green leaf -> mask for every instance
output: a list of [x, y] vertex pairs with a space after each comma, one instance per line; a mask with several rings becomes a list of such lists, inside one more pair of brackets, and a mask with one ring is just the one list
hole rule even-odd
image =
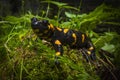
[[109, 44], [105, 43], [105, 44], [102, 48], [102, 49], [111, 53], [115, 51], [115, 45], [111, 44]]
[[76, 16], [81, 18], [86, 16], [88, 15], [84, 13], [85, 14], [83, 14], [78, 15]]
[[80, 10], [76, 8], [71, 6], [63, 6], [63, 8], [66, 8], [75, 10], [79, 11]]
[[68, 13], [70, 12], [65, 12], [65, 15], [69, 18], [73, 18], [77, 16], [74, 14]]
[[58, 6], [59, 7], [61, 7], [67, 5], [67, 3], [58, 2], [54, 1], [41, 1], [44, 3], [51, 3]]
[[50, 3], [55, 5], [59, 7], [60, 8], [65, 8], [77, 10], [79, 11], [80, 10], [74, 7], [70, 6], [69, 7], [67, 3], [65, 3], [54, 1], [41, 1], [44, 3]]

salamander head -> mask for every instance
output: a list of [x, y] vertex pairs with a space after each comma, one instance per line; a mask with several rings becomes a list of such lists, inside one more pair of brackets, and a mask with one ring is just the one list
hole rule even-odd
[[49, 26], [49, 24], [48, 20], [38, 20], [37, 18], [33, 17], [31, 20], [31, 25], [32, 29], [39, 29], [39, 32], [44, 32], [44, 31], [49, 29], [48, 24]]

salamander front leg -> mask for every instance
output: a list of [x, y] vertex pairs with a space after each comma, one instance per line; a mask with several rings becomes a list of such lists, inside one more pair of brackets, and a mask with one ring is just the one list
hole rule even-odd
[[55, 64], [58, 65], [59, 63], [58, 59], [60, 55], [61, 57], [63, 54], [63, 48], [61, 42], [59, 40], [55, 40], [53, 44], [56, 52], [55, 57]]
[[96, 60], [95, 50], [95, 48], [92, 43], [92, 42], [88, 41], [88, 45], [87, 43], [88, 50], [87, 53], [93, 62], [94, 61]]

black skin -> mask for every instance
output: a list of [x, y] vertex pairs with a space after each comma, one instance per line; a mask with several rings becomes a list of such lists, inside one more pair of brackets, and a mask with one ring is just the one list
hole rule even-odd
[[96, 60], [95, 52], [95, 48], [91, 41], [86, 34], [83, 33], [79, 31], [68, 29], [67, 29], [56, 27], [49, 23], [48, 20], [38, 20], [37, 18], [33, 17], [31, 20], [31, 26], [34, 32], [34, 34], [35, 32], [37, 36], [41, 38], [39, 39], [43, 39], [48, 41], [51, 42], [56, 52], [55, 59], [56, 63], [57, 62], [59, 61], [57, 59], [59, 55], [63, 55], [63, 49], [62, 45], [69, 45], [70, 47], [71, 48], [81, 50], [81, 51], [83, 54], [84, 57], [85, 55], [86, 60], [89, 61], [89, 57], [88, 59], [89, 56], [92, 61]]

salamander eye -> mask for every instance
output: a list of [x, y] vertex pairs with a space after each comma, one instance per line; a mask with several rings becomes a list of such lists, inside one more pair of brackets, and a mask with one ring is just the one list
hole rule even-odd
[[49, 24], [49, 21], [47, 20], [43, 20], [44, 25], [45, 24]]
[[34, 17], [32, 19], [31, 17], [31, 22], [35, 22], [39, 20], [38, 19]]

